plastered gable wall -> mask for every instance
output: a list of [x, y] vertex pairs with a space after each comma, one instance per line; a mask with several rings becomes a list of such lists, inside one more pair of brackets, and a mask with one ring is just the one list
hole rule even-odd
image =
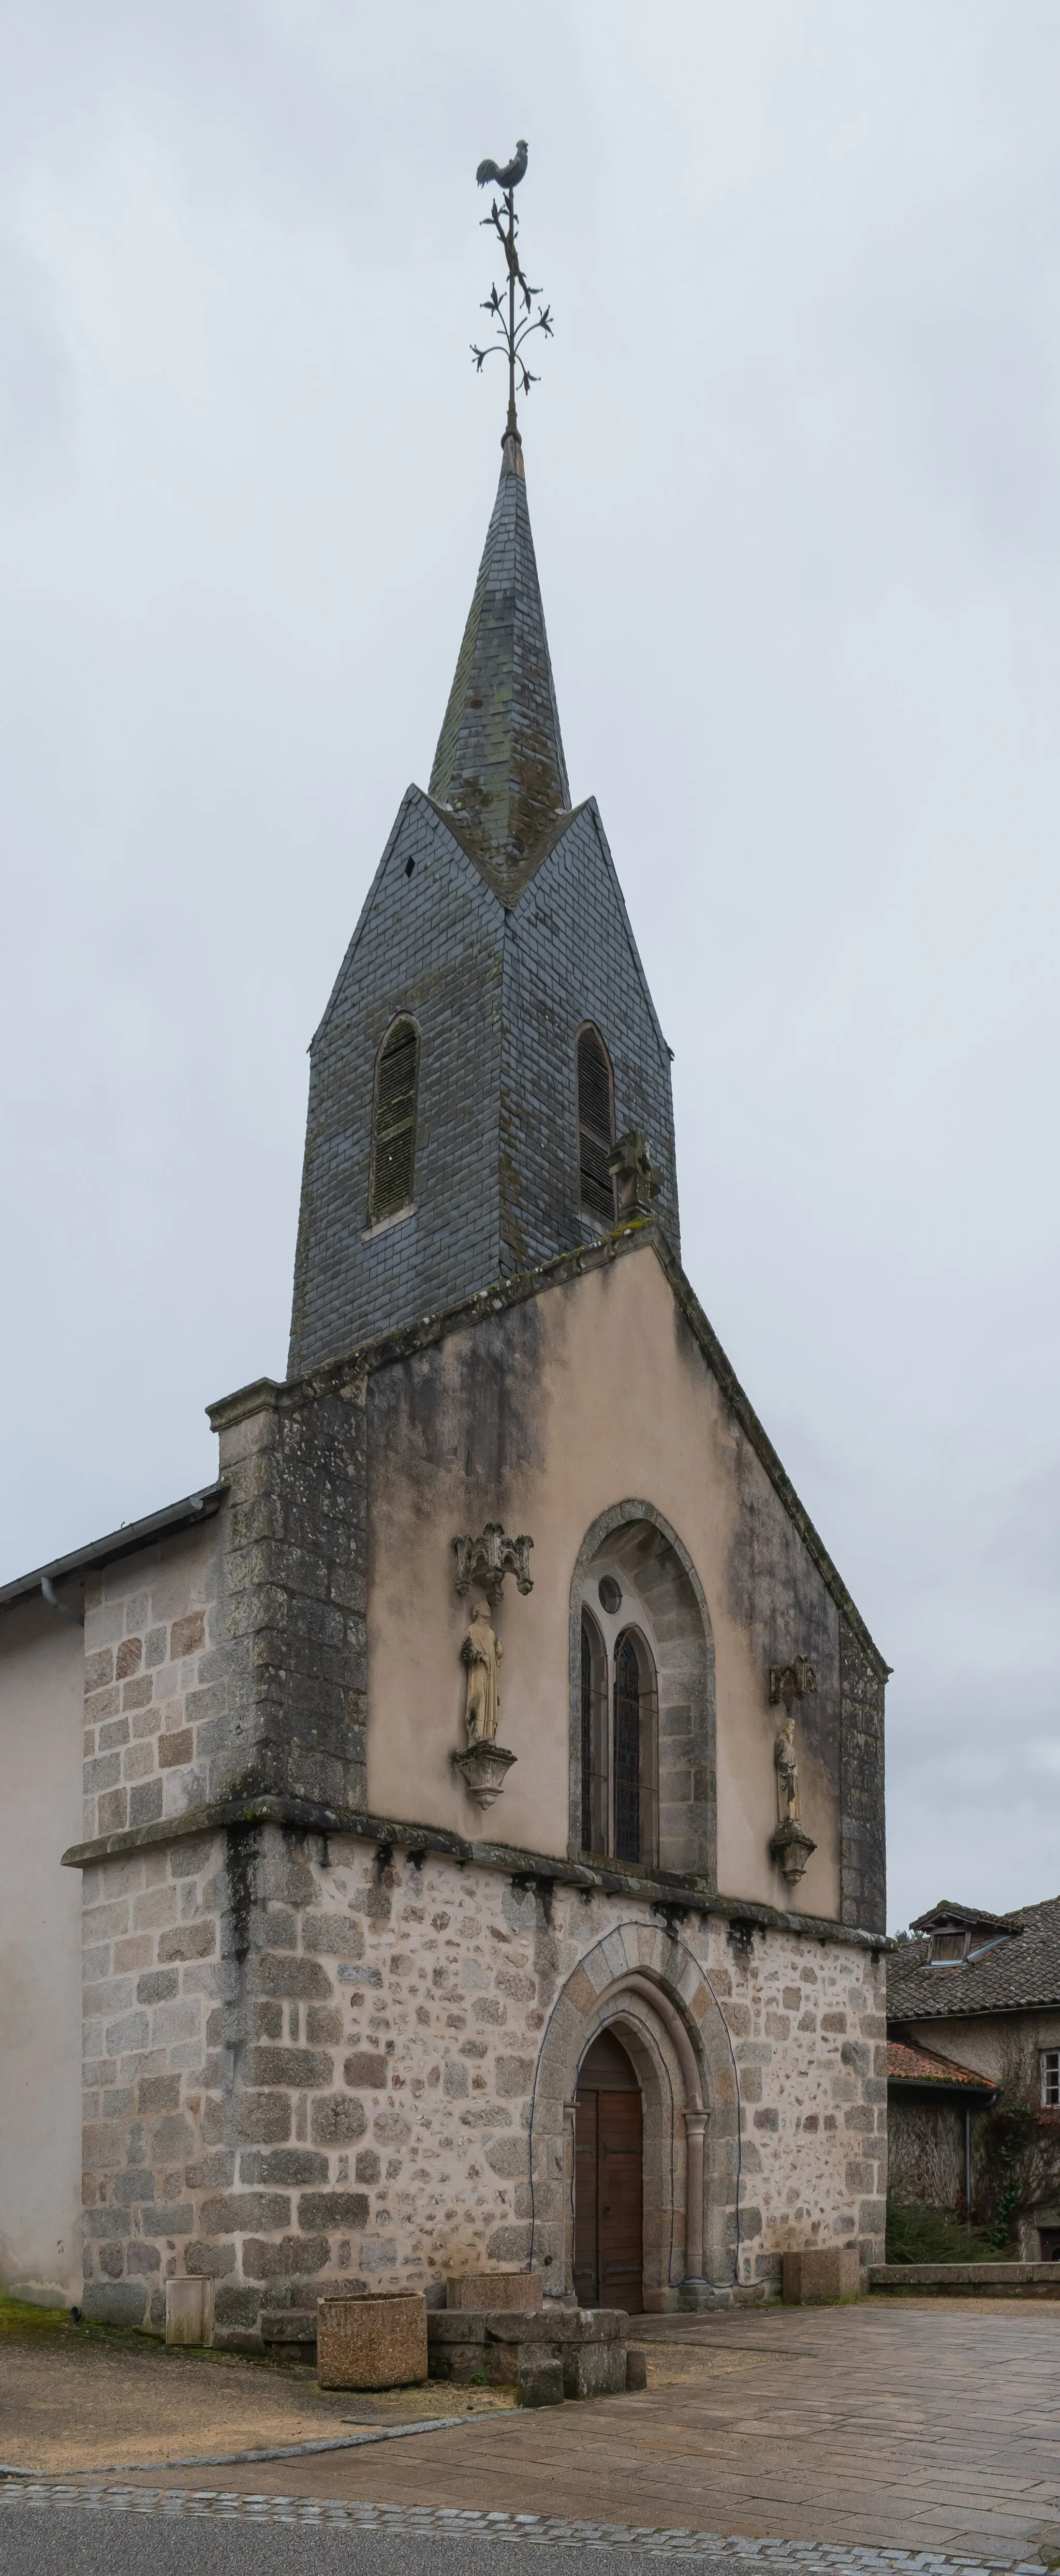
[[0, 1615], [0, 1744], [4, 1789], [0, 1815], [0, 2215], [0, 2280], [21, 2297], [73, 2304], [80, 2296], [80, 1882], [59, 1864], [64, 1845], [77, 1839], [81, 1818], [83, 1640], [81, 1628], [37, 1599], [18, 1603]]
[[568, 1851], [570, 1602], [572, 1573], [586, 1530], [615, 1503], [638, 1496], [654, 1506], [684, 1542], [705, 1592], [713, 1631], [717, 1712], [718, 1882], [727, 1894], [791, 1903], [766, 1847], [776, 1818], [773, 1753], [778, 1717], [767, 1701], [768, 1664], [810, 1652], [819, 1690], [799, 1706], [798, 1729], [803, 1821], [818, 1846], [793, 1897], [799, 1909], [834, 1917], [840, 1915], [840, 1614], [697, 1346], [649, 1243], [376, 1372], [369, 1381], [368, 1804], [373, 1813], [401, 1816], [414, 1800], [420, 1819], [467, 1833], [478, 1827], [449, 1755], [463, 1743], [464, 1676], [458, 1652], [466, 1614], [454, 1587], [453, 1536], [494, 1518], [533, 1537], [533, 1594], [521, 1600], [509, 1581], [504, 1602], [501, 1739], [518, 1757], [491, 1823], [506, 1841], [556, 1855]]
[[502, 1276], [525, 1270], [592, 1235], [580, 1207], [575, 1059], [577, 1032], [586, 1019], [598, 1025], [612, 1060], [616, 1135], [636, 1125], [648, 1134], [662, 1184], [655, 1212], [676, 1251], [680, 1244], [669, 1056], [650, 1005], [594, 802], [583, 807], [541, 866], [508, 922], [505, 946], [501, 1185]]

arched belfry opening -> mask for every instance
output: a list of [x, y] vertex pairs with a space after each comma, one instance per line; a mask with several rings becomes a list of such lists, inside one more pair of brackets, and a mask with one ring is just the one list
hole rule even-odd
[[643, 2310], [643, 2106], [639, 2082], [630, 2056], [611, 2028], [603, 2029], [589, 2047], [579, 2069], [575, 2101], [574, 2186], [574, 2289], [579, 2305], [612, 2307], [638, 2314]]
[[716, 1884], [715, 1712], [713, 1639], [706, 1599], [694, 1565], [678, 1535], [649, 1502], [627, 1501], [613, 1507], [594, 1524], [578, 1553], [571, 1593], [570, 1854], [698, 1876]]

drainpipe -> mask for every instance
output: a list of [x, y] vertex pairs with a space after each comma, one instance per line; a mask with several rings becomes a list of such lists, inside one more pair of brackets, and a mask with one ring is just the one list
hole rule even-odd
[[971, 2226], [972, 2208], [972, 2162], [971, 2139], [971, 2113], [970, 2106], [966, 2106], [964, 2115], [965, 2131], [965, 2190], [967, 2223]]

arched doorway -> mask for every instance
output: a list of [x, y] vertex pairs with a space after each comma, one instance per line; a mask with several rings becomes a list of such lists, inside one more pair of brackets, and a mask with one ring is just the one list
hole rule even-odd
[[575, 2099], [575, 2167], [574, 2288], [580, 2306], [620, 2308], [637, 2315], [643, 2311], [643, 2114], [640, 2087], [630, 2057], [611, 2031], [603, 2030], [593, 2042], [580, 2066]]

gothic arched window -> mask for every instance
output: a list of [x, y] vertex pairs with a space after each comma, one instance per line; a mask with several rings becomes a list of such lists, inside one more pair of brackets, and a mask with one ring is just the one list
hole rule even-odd
[[640, 1663], [632, 1636], [627, 1633], [620, 1641], [615, 1658], [614, 1715], [615, 1851], [616, 1859], [638, 1862], [641, 1857], [641, 1815], [642, 1727]]
[[607, 1162], [614, 1143], [613, 1091], [610, 1062], [598, 1030], [590, 1024], [581, 1031], [577, 1044], [577, 1075], [580, 1190], [581, 1204], [609, 1224], [614, 1223], [614, 1189]]
[[614, 1659], [613, 1750], [613, 1848], [615, 1859], [653, 1864], [656, 1859], [657, 1774], [657, 1690], [654, 1664], [645, 1640], [639, 1632], [628, 1628], [617, 1640]]
[[607, 1850], [607, 1671], [604, 1647], [595, 1623], [583, 1612], [581, 1632], [581, 1850], [602, 1853]]
[[413, 1021], [401, 1018], [388, 1033], [377, 1060], [373, 1116], [369, 1220], [373, 1224], [406, 1208], [412, 1201], [415, 1155], [419, 1040]]

